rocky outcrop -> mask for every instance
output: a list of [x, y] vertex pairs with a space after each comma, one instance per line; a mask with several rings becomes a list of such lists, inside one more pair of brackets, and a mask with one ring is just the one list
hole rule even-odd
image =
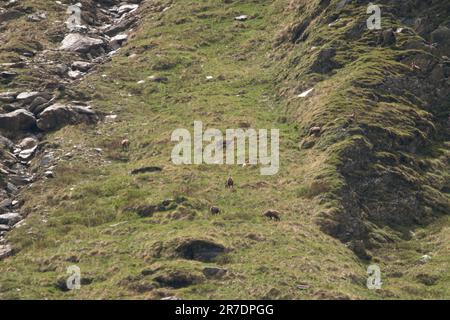
[[[86, 101], [87, 96], [72, 89], [71, 84], [80, 80], [98, 65], [108, 60], [128, 39], [128, 29], [137, 24], [137, 10], [142, 1], [134, 0], [127, 3], [114, 0], [90, 1], [83, 1], [76, 5], [82, 7], [81, 18], [81, 25], [65, 24], [60, 21], [61, 26], [55, 26], [47, 30], [50, 43], [60, 42], [59, 50], [54, 50], [39, 40], [22, 43], [12, 43], [7, 50], [19, 55], [19, 60], [0, 64], [0, 82], [10, 86], [6, 92], [0, 92], [0, 133], [7, 137], [0, 136], [0, 215], [0, 244], [5, 242], [4, 235], [25, 215], [19, 214], [23, 201], [19, 200], [20, 189], [38, 179], [48, 179], [56, 177], [53, 168], [57, 159], [53, 154], [44, 149], [45, 144], [40, 142], [46, 132], [59, 129], [65, 126], [83, 123], [94, 123], [103, 117], [81, 102], [65, 102], [71, 100]], [[26, 22], [37, 25], [52, 18], [46, 11], [40, 10], [33, 11], [32, 6], [24, 7], [19, 1], [10, 1], [6, 4], [0, 5], [0, 23], [2, 28], [6, 28], [10, 21], [27, 16]], [[22, 84], [18, 71], [13, 69], [31, 70], [30, 75], [35, 78]], [[12, 254], [11, 246], [0, 246], [0, 260]], [[67, 6], [58, 1], [56, 6]], [[13, 89], [17, 83], [21, 89]]]
[[5, 214], [1, 214], [0, 217], [0, 224], [4, 225], [13, 226], [17, 223], [22, 219], [21, 215], [17, 213], [7, 213]]
[[0, 114], [0, 130], [9, 133], [14, 133], [19, 131], [32, 130], [36, 125], [36, 119], [32, 113], [24, 109], [20, 109], [4, 114]]
[[103, 40], [96, 38], [90, 37], [82, 34], [76, 33], [70, 33], [63, 40], [59, 49], [62, 50], [71, 51], [81, 53], [89, 53], [93, 51], [101, 48], [105, 45]]
[[88, 107], [72, 105], [66, 105], [58, 103], [47, 108], [41, 113], [39, 114], [37, 122], [37, 127], [44, 131], [48, 131], [55, 130], [64, 126], [68, 125], [72, 125], [82, 123], [95, 123], [100, 118], [97, 114]]

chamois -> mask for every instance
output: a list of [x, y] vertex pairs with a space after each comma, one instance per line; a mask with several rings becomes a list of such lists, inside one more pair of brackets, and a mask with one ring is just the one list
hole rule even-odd
[[278, 211], [274, 210], [268, 210], [262, 215], [272, 220], [279, 221], [281, 220], [280, 215], [281, 215]]
[[230, 188], [233, 189], [234, 187], [234, 182], [231, 176], [229, 176], [226, 182], [226, 188]]
[[130, 145], [130, 141], [127, 139], [123, 139], [125, 140], [122, 140], [121, 145], [123, 151], [124, 149], [124, 151], [129, 149]]

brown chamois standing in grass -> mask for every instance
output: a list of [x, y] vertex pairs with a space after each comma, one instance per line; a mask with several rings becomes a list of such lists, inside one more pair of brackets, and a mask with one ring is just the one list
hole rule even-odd
[[215, 215], [220, 213], [220, 208], [216, 206], [211, 206], [210, 211], [211, 213]]
[[268, 210], [262, 215], [265, 216], [267, 218], [269, 218], [271, 220], [279, 221], [281, 220], [280, 216], [281, 216], [280, 212], [279, 212], [275, 210]]
[[130, 141], [127, 139], [123, 139], [125, 140], [122, 140], [121, 144], [122, 150], [129, 150], [130, 145]]
[[234, 187], [234, 181], [232, 177], [230, 176], [229, 176], [226, 182], [226, 186], [225, 184], [226, 188], [228, 188], [233, 189]]

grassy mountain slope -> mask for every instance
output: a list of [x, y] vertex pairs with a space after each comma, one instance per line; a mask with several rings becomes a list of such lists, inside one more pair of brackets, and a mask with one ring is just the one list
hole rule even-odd
[[[96, 110], [119, 115], [117, 120], [90, 125], [69, 126], [46, 136], [47, 149], [60, 159], [53, 179], [37, 182], [22, 192], [27, 220], [7, 236], [16, 254], [0, 262], [0, 298], [96, 298], [159, 298], [174, 296], [185, 298], [269, 298], [284, 299], [351, 298], [449, 298], [449, 259], [448, 131], [444, 131], [448, 109], [445, 100], [407, 91], [397, 79], [415, 76], [404, 59], [424, 52], [402, 45], [410, 39], [399, 37], [396, 48], [376, 46], [377, 36], [357, 27], [366, 18], [364, 1], [352, 4], [338, 14], [335, 1], [188, 1], [160, 2], [166, 11], [155, 10], [148, 0], [140, 10], [141, 20], [125, 48], [70, 90], [84, 93]], [[174, 166], [170, 160], [172, 131], [177, 128], [192, 128], [193, 120], [202, 120], [207, 127], [223, 129], [241, 127], [281, 129], [280, 172], [274, 176], [260, 176], [258, 166]], [[193, 248], [194, 240], [204, 241], [225, 252], [213, 261], [199, 261], [183, 248]], [[81, 290], [64, 292], [59, 285], [66, 277], [66, 267], [75, 264], [80, 267], [84, 281]], [[384, 289], [372, 292], [365, 287], [367, 265], [373, 262], [381, 266]], [[260, 214], [271, 207], [283, 213], [281, 222], [266, 221]], [[130, 170], [145, 166], [161, 166], [163, 171], [131, 176]], [[142, 210], [170, 199], [168, 208], [143, 217]], [[228, 270], [222, 277], [205, 275], [205, 266]], [[228, 174], [235, 178], [235, 191], [223, 188]], [[40, 42], [50, 49], [59, 46], [50, 40], [40, 33]], [[320, 137], [310, 137], [308, 131], [314, 125], [322, 128]], [[148, 77], [154, 75], [168, 77], [168, 83], [154, 83]], [[131, 141], [130, 151], [122, 151], [119, 142], [126, 137]], [[314, 86], [313, 94], [305, 99], [297, 98], [298, 94]], [[220, 206], [222, 213], [213, 217], [209, 212], [210, 205]], [[242, 23], [233, 19], [242, 13], [252, 18]], [[418, 262], [424, 253], [433, 256], [428, 264]], [[29, 73], [19, 77], [13, 85], [24, 85]], [[340, 16], [343, 27], [328, 26]], [[347, 123], [351, 113], [356, 113], [357, 123]], [[47, 21], [63, 17], [64, 12], [56, 12]], [[371, 253], [372, 262], [360, 258]], [[392, 22], [399, 16], [393, 7]], [[322, 61], [331, 51], [333, 58]], [[14, 57], [0, 56], [5, 61]]]

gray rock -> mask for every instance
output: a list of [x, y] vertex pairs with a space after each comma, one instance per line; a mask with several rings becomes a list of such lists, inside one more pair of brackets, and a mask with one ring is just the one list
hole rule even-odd
[[28, 108], [30, 111], [36, 114], [37, 112], [35, 111], [39, 110], [39, 107], [47, 103], [49, 101], [43, 97], [39, 96], [37, 96], [32, 102]]
[[42, 130], [47, 131], [54, 130], [62, 127], [66, 125], [71, 125], [78, 124], [83, 122], [88, 123], [92, 123], [98, 121], [98, 117], [96, 113], [87, 107], [81, 106], [64, 105], [59, 103], [57, 103], [45, 109], [39, 116], [37, 123], [38, 128]]
[[1, 93], [0, 94], [0, 102], [9, 103], [14, 102], [16, 100], [16, 96], [19, 94], [16, 92], [3, 92]]
[[8, 231], [11, 229], [9, 225], [0, 224], [0, 232], [5, 231], [3, 232]]
[[32, 101], [38, 96], [39, 96], [39, 92], [32, 91], [34, 92], [23, 92], [18, 95], [17, 95], [16, 99], [22, 102], [27, 103], [31, 102]]
[[120, 34], [111, 38], [109, 44], [112, 49], [117, 49], [123, 45], [127, 40], [128, 39], [128, 35], [124, 34]]
[[6, 22], [12, 20], [14, 20], [18, 18], [24, 14], [25, 13], [21, 11], [16, 9], [11, 9], [0, 13], [0, 23]]
[[70, 33], [63, 40], [59, 49], [62, 50], [83, 53], [88, 53], [92, 50], [97, 49], [105, 45], [102, 39], [94, 38], [90, 37], [77, 33]]
[[8, 71], [1, 71], [0, 74], [0, 78], [4, 79], [5, 80], [10, 80], [17, 76], [17, 73], [16, 72]]
[[0, 217], [0, 224], [2, 224], [12, 226], [19, 222], [21, 219], [22, 221], [22, 217], [20, 214], [11, 212], [12, 213], [1, 214]]
[[24, 109], [20, 109], [4, 114], [0, 114], [0, 129], [9, 132], [14, 132], [28, 130], [34, 128], [36, 124], [36, 119], [32, 113]]
[[6, 185], [6, 191], [7, 189], [9, 193], [16, 194], [19, 190], [15, 185], [10, 182], [7, 182]]
[[442, 26], [431, 33], [431, 40], [432, 42], [437, 44], [439, 49], [443, 51], [442, 53], [450, 53], [450, 28]]
[[32, 137], [26, 137], [28, 138], [24, 138], [18, 145], [19, 148], [24, 149], [29, 149], [35, 147], [39, 142], [36, 138]]
[[68, 73], [69, 78], [73, 79], [77, 79], [82, 77], [83, 75], [83, 73], [81, 71], [77, 70], [70, 70]]
[[34, 146], [34, 147], [27, 149], [21, 151], [18, 156], [21, 159], [19, 160], [27, 161], [31, 159], [35, 152], [37, 148], [37, 146]]
[[82, 61], [76, 61], [72, 63], [72, 69], [82, 71], [80, 72], [85, 72], [90, 71], [88, 70], [92, 68], [93, 64], [88, 62]]
[[53, 155], [53, 154], [50, 153], [43, 156], [40, 162], [40, 166], [45, 167], [45, 166], [49, 166], [55, 159]]
[[10, 245], [6, 244], [7, 245], [0, 245], [0, 260], [1, 260], [11, 255], [12, 253], [12, 249]]
[[40, 12], [38, 13], [34, 13], [30, 15], [27, 16], [27, 19], [32, 22], [38, 22], [47, 18], [47, 14], [44, 12]]
[[227, 270], [225, 269], [214, 267], [205, 267], [203, 270], [203, 274], [208, 278], [220, 278], [224, 276], [227, 272]]
[[8, 199], [5, 199], [1, 201], [0, 202], [0, 209], [4, 209], [9, 207], [13, 204], [12, 203], [11, 199], [7, 198]]
[[46, 171], [44, 174], [45, 177], [48, 178], [54, 178], [55, 176], [53, 171]]
[[0, 135], [0, 149], [12, 149], [14, 145], [12, 141], [7, 138]]
[[127, 4], [120, 6], [118, 9], [118, 13], [121, 15], [125, 13], [134, 11], [140, 6], [137, 4]]
[[249, 18], [248, 17], [247, 15], [242, 15], [235, 17], [235, 20], [238, 21], [245, 21]]

